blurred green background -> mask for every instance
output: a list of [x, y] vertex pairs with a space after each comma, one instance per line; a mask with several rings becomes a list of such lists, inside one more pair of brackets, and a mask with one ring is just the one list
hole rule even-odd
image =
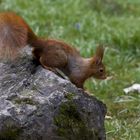
[[132, 85], [134, 83], [140, 83], [140, 0], [29, 0], [0, 0], [0, 11], [10, 10], [11, 11], [15, 11], [23, 17], [36, 33], [41, 36], [51, 37], [63, 40], [68, 43], [73, 45], [80, 51], [82, 56], [89, 57], [93, 55], [97, 44], [102, 43], [106, 47], [104, 60], [108, 73], [111, 78], [106, 80], [102, 81], [91, 79], [86, 82], [85, 87], [95, 96], [106, 104], [108, 108], [108, 112], [107, 115], [111, 117], [106, 120], [105, 124], [107, 137], [107, 140], [140, 140], [140, 94], [136, 93], [124, 94], [123, 89], [128, 86]]

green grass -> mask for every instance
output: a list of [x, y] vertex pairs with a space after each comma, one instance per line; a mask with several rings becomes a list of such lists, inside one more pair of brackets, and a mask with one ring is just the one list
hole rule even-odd
[[108, 73], [112, 78], [104, 81], [100, 81], [92, 79], [87, 81], [85, 85], [91, 93], [101, 100], [107, 105], [108, 109], [108, 115], [112, 117], [111, 119], [106, 119], [107, 140], [136, 140], [140, 139], [140, 94], [134, 93], [127, 95], [123, 94], [123, 89], [128, 86], [136, 82], [140, 83], [140, 0], [75, 0], [31, 0], [33, 1], [25, 0], [0, 0], [0, 11], [6, 10], [10, 10], [15, 11], [25, 18], [34, 31], [39, 35], [48, 37], [47, 36], [64, 40], [69, 43], [75, 46], [81, 53], [84, 57], [88, 57], [93, 55], [96, 45], [102, 42], [106, 47], [104, 62], [106, 66]]

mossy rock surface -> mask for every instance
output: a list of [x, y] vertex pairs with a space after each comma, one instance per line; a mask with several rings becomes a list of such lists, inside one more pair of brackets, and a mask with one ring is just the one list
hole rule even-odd
[[93, 130], [89, 128], [88, 127], [86, 123], [82, 118], [80, 114], [77, 109], [76, 105], [71, 101], [67, 102], [66, 102], [61, 105], [60, 108], [58, 116], [55, 117], [54, 120], [57, 127], [58, 127], [57, 132], [58, 135], [66, 139], [71, 140], [75, 139], [78, 140], [87, 140], [98, 139], [98, 136], [96, 136], [96, 133], [94, 129]]
[[77, 88], [69, 81], [61, 78], [56, 75], [52, 72], [44, 69], [40, 66], [35, 66], [32, 62], [32, 58], [27, 56], [11, 62], [0, 63], [0, 127], [0, 140], [105, 140], [104, 118], [106, 113], [106, 109], [105, 105], [94, 97], [89, 95], [82, 90]]

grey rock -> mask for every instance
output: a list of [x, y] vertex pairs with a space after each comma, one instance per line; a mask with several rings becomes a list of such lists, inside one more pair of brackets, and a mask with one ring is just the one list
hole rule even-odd
[[33, 64], [32, 58], [28, 57], [24, 57], [12, 62], [0, 62], [0, 140], [106, 140], [105, 136], [104, 119], [106, 112], [106, 106], [102, 102], [98, 100], [94, 97], [89, 95], [82, 90], [77, 88], [69, 81], [62, 78], [58, 76], [52, 72], [42, 68], [41, 66], [37, 66]]

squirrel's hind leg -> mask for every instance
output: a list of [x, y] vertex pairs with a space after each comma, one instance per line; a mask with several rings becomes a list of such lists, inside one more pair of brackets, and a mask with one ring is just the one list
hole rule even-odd
[[39, 60], [42, 66], [47, 69], [53, 69], [51, 68], [55, 69], [56, 68], [61, 69], [65, 67], [66, 67], [68, 61], [67, 54], [62, 50], [57, 50], [52, 52], [51, 50], [49, 51], [44, 51]]
[[[48, 55], [45, 56], [40, 58], [40, 62], [41, 64], [44, 68], [53, 72], [64, 79], [70, 80], [69, 79], [59, 68], [61, 68], [65, 67], [65, 66], [67, 62], [67, 57], [63, 56], [64, 55], [60, 56], [60, 54], [58, 58], [55, 57], [57, 56], [53, 57], [51, 54], [51, 57]], [[62, 58], [59, 58], [60, 57]]]

